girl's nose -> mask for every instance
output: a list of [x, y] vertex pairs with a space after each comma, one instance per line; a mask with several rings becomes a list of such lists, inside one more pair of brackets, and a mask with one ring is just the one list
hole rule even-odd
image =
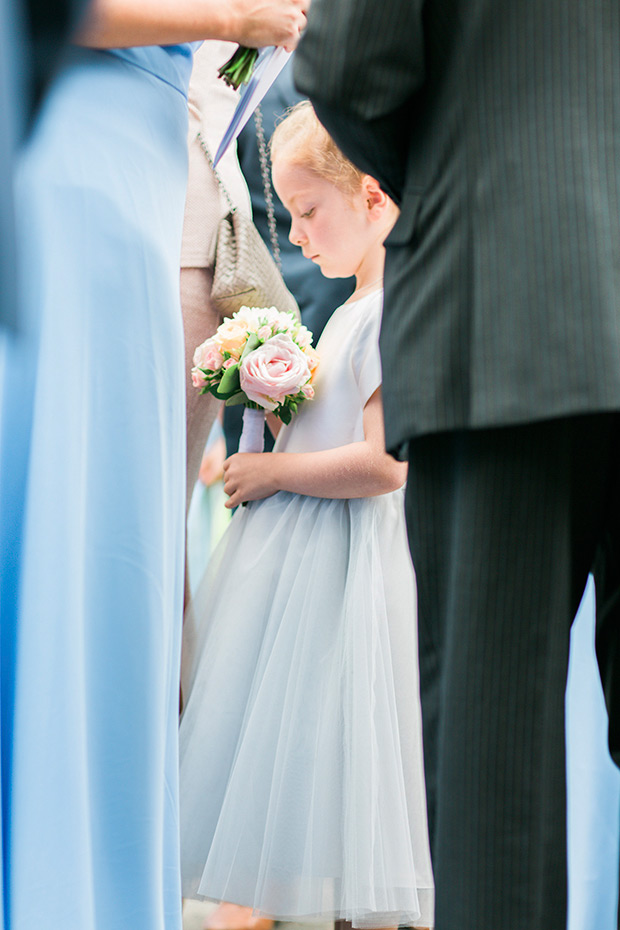
[[301, 246], [305, 240], [305, 238], [299, 229], [298, 230], [292, 222], [289, 233], [289, 240], [293, 245]]

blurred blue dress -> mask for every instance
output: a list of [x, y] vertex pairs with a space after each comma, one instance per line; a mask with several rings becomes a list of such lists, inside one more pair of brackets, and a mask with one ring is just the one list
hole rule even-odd
[[18, 451], [28, 451], [24, 515], [10, 559], [2, 552], [2, 568], [16, 592], [11, 629], [3, 632], [3, 688], [8, 682], [14, 702], [3, 710], [4, 869], [6, 925], [13, 930], [177, 930], [181, 927], [178, 836], [177, 739], [185, 504], [183, 335], [179, 298], [179, 259], [187, 167], [187, 90], [192, 60], [191, 46], [105, 51], [72, 49], [55, 79], [20, 163], [16, 190], [22, 297], [29, 335], [2, 373], [0, 466], [11, 475], [11, 426], [22, 409], [33, 416], [29, 444], [20, 440]]
[[617, 930], [620, 822], [620, 773], [612, 761], [607, 748], [607, 716], [594, 648], [595, 604], [594, 584], [591, 577], [571, 631], [571, 647], [566, 699], [567, 729], [568, 851], [569, 895], [568, 906], [568, 930], [591, 928], [598, 930]]

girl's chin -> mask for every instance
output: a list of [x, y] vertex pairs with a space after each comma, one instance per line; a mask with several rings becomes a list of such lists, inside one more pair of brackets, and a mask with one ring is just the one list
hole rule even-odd
[[323, 276], [330, 279], [334, 279], [338, 278], [347, 277], [349, 274], [343, 274], [336, 270], [330, 267], [326, 267], [319, 262], [315, 262], [320, 269]]
[[351, 277], [355, 274], [348, 268], [336, 268], [325, 262], [323, 258], [320, 255], [317, 259], [313, 258], [310, 259], [314, 264], [318, 266], [323, 276], [330, 279], [341, 279]]

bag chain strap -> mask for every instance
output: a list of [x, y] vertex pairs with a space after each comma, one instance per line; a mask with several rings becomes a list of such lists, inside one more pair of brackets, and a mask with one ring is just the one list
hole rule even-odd
[[233, 202], [227, 189], [220, 175], [215, 166], [210, 152], [200, 132], [198, 132], [196, 136], [206, 157], [210, 167], [231, 212], [236, 212], [237, 208]]
[[256, 136], [259, 154], [267, 216], [273, 255], [276, 264], [281, 273], [282, 268], [279, 243], [278, 239], [270, 173], [269, 168], [269, 158], [265, 136], [261, 109], [259, 105], [254, 112], [254, 118], [256, 130]]
[[[256, 134], [263, 185], [269, 231], [274, 261], [280, 273], [282, 270], [280, 251], [278, 240], [271, 182], [269, 168], [269, 158], [266, 143], [260, 106], [255, 109], [254, 117], [256, 129]], [[214, 165], [212, 156], [201, 133], [197, 132], [197, 138], [206, 157], [209, 165], [224, 196], [230, 211], [235, 213], [237, 209], [219, 173]]]

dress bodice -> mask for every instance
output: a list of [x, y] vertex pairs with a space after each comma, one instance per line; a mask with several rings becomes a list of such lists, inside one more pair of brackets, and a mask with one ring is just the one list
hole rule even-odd
[[168, 46], [148, 46], [109, 50], [109, 53], [121, 58], [134, 65], [152, 73], [178, 89], [186, 95], [193, 63], [193, 53], [201, 45], [200, 41]]
[[289, 425], [281, 428], [274, 450], [278, 452], [309, 452], [334, 448], [364, 439], [363, 412], [365, 404], [381, 383], [381, 367], [378, 342], [382, 309], [382, 291], [376, 291], [371, 294], [337, 308], [328, 321], [317, 345], [319, 364], [314, 384], [315, 397], [312, 401], [304, 403]]

